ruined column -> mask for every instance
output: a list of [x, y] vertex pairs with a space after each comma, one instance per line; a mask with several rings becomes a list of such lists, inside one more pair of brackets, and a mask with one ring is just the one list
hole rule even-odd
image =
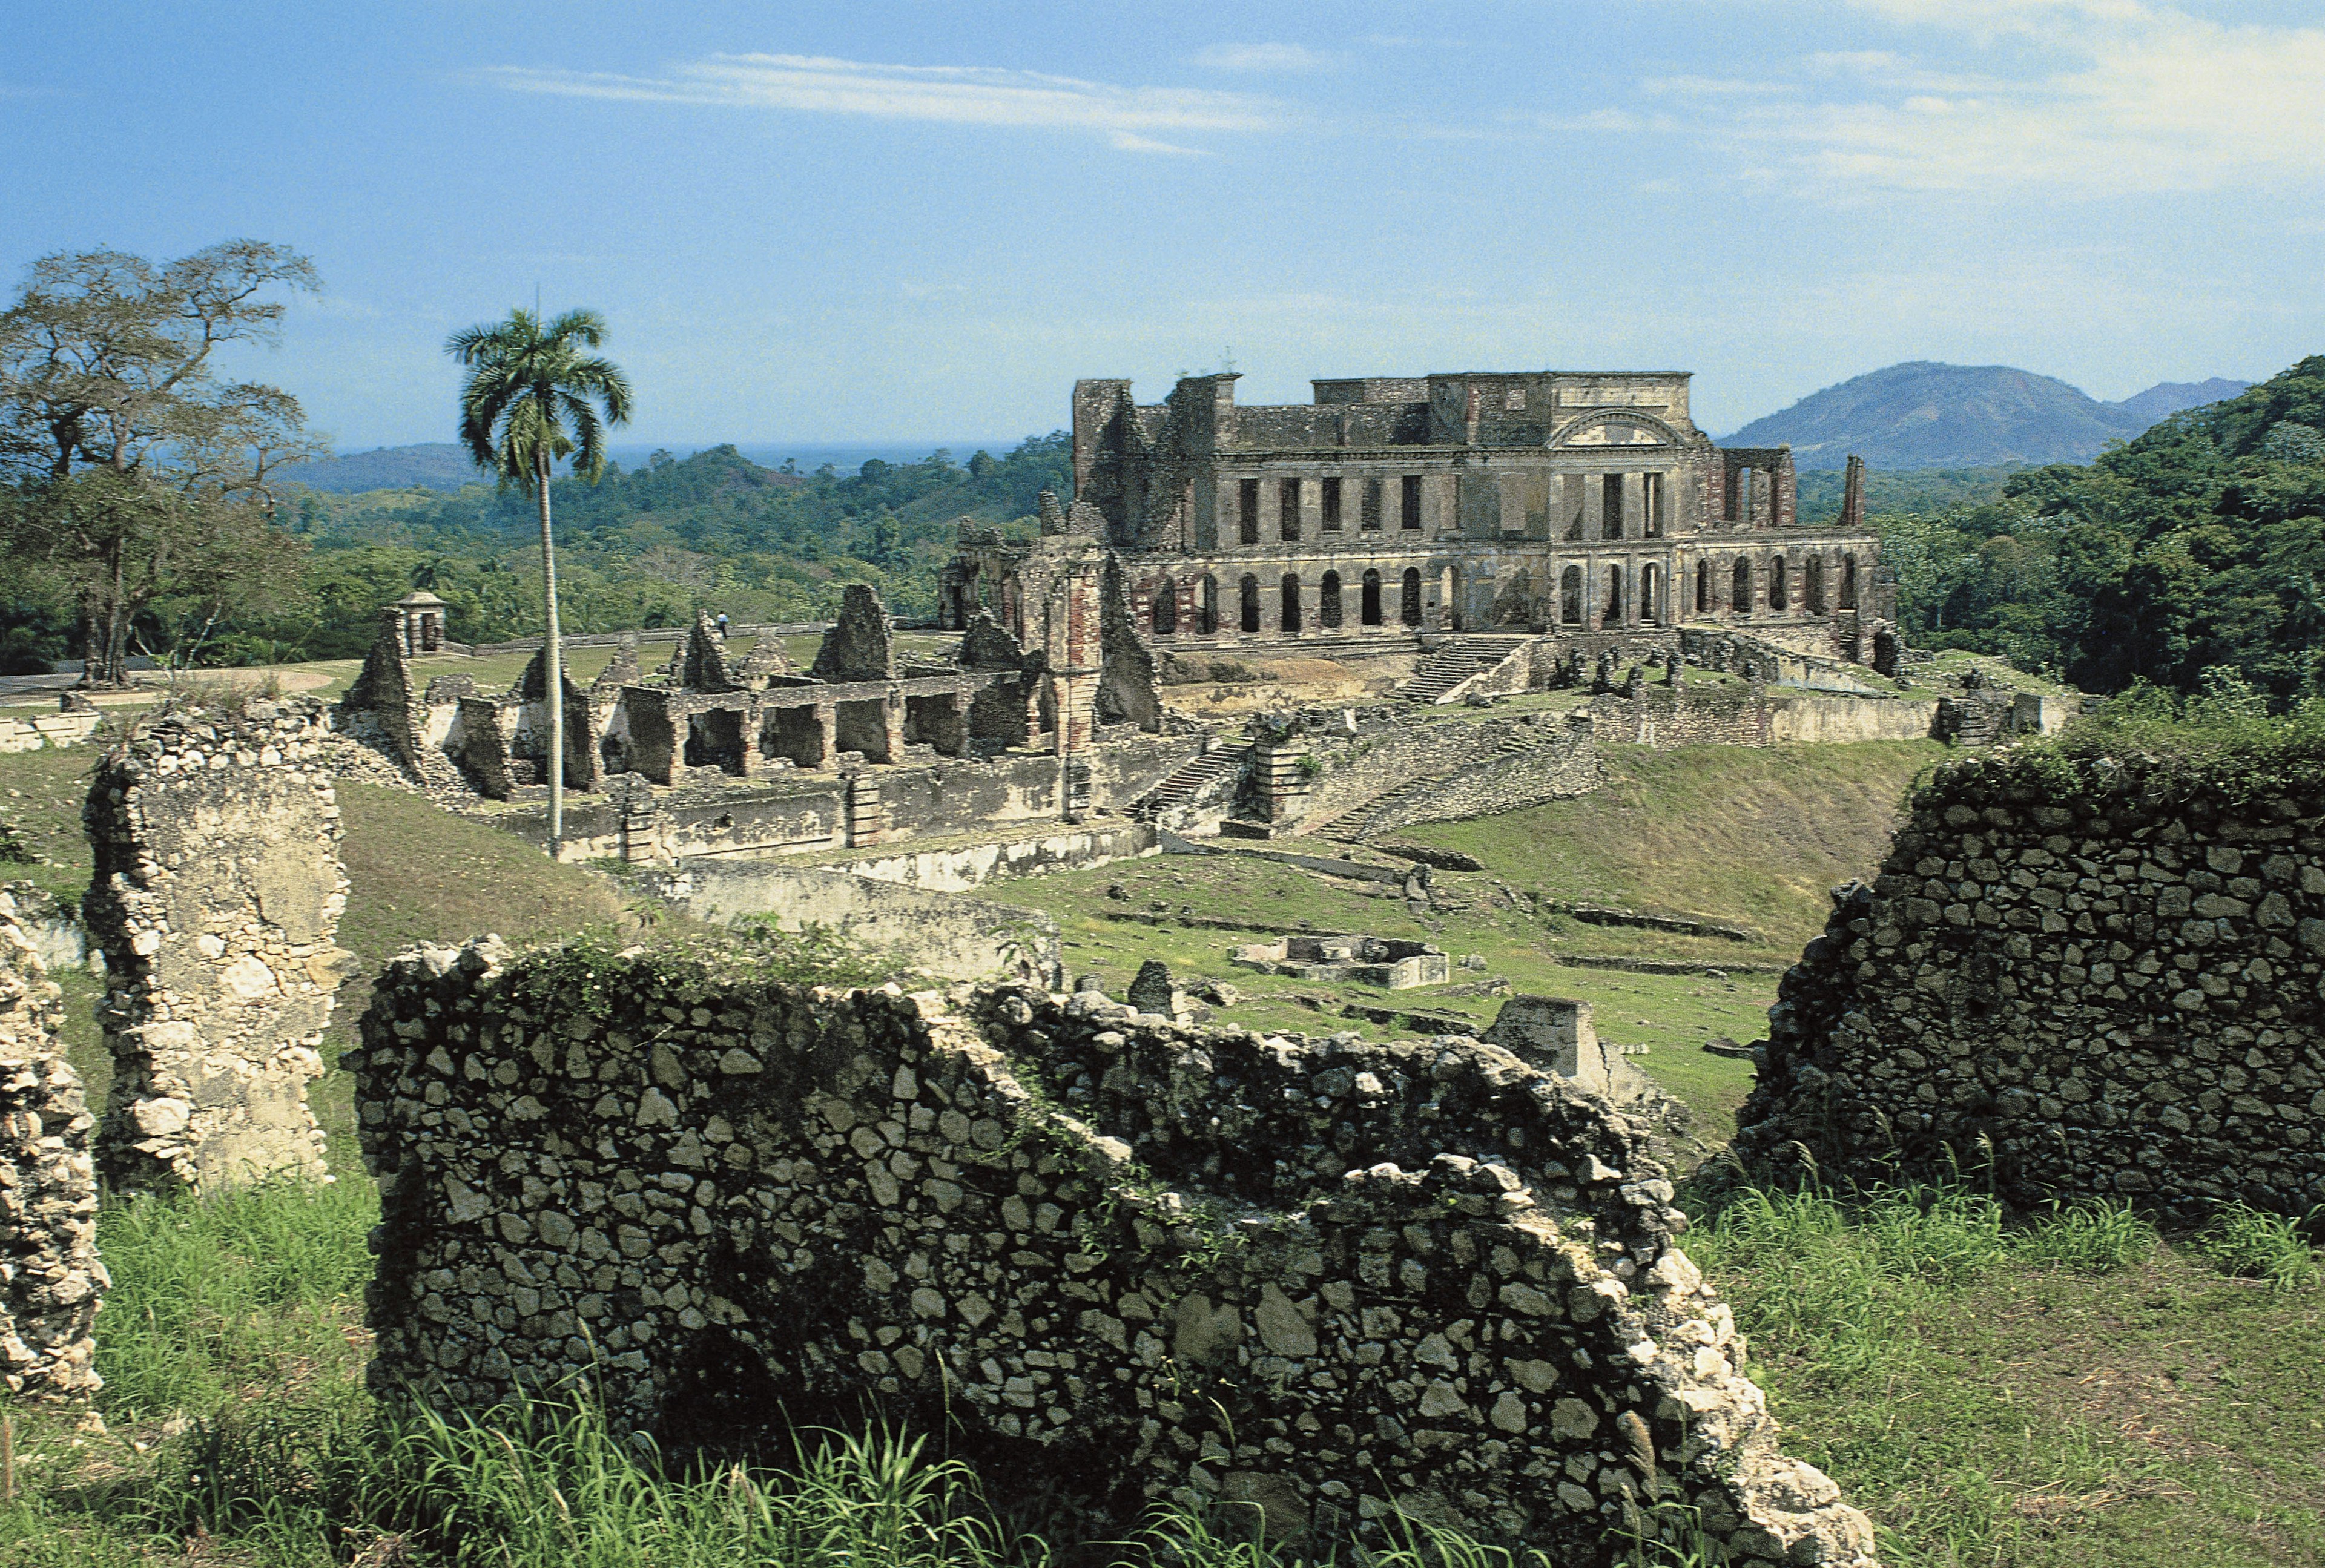
[[819, 755], [811, 765], [820, 768], [831, 767], [838, 750], [837, 737], [837, 709], [834, 703], [821, 702], [814, 705], [814, 719], [819, 738]]
[[95, 880], [84, 905], [92, 938], [103, 946], [111, 980], [103, 1018], [116, 1072], [99, 1140], [99, 1160], [110, 1183], [126, 1187], [218, 1189], [279, 1175], [323, 1176], [323, 1136], [307, 1103], [307, 1085], [323, 1071], [318, 1050], [338, 986], [354, 961], [333, 940], [348, 886], [339, 862], [340, 819], [321, 745], [329, 728], [320, 701], [297, 698], [230, 712], [212, 707], [162, 714], [100, 759], [84, 813], [95, 857]]
[[92, 1327], [102, 1293], [111, 1283], [96, 1250], [97, 1183], [89, 1146], [92, 1126], [80, 1080], [57, 1050], [60, 995], [22, 928], [13, 899], [0, 892], [0, 1239], [5, 1239], [5, 1267], [0, 1267], [0, 1384], [14, 1396], [75, 1397], [94, 1392], [101, 1382], [93, 1369]]

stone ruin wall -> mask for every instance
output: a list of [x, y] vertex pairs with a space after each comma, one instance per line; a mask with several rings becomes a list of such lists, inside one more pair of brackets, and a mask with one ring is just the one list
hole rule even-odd
[[1737, 1152], [1765, 1168], [1798, 1170], [1804, 1147], [1826, 1179], [1937, 1178], [1992, 1167], [1998, 1191], [2020, 1204], [2091, 1194], [2118, 1196], [2189, 1217], [2233, 1199], [2297, 1216], [2325, 1200], [2325, 790], [2313, 781], [2240, 803], [2187, 784], [2154, 758], [2083, 761], [2007, 756], [1950, 764], [1918, 793], [1876, 881], [1838, 890], [1832, 920], [1783, 981], [1757, 1087], [1742, 1112]]
[[339, 866], [340, 820], [324, 747], [330, 731], [326, 709], [312, 698], [253, 703], [241, 712], [197, 709], [160, 714], [107, 751], [96, 770], [84, 814], [95, 857], [94, 880], [83, 910], [107, 963], [109, 994], [99, 1013], [116, 1069], [98, 1146], [107, 1181], [128, 1187], [215, 1187], [281, 1174], [323, 1175], [323, 1136], [307, 1104], [308, 1084], [323, 1071], [319, 1048], [338, 988], [354, 961], [333, 940], [348, 886]]
[[55, 1035], [61, 998], [23, 931], [14, 899], [0, 892], [0, 1383], [11, 1396], [71, 1398], [95, 1392], [100, 1381], [93, 1367], [93, 1323], [109, 1279], [96, 1250], [97, 1183], [90, 1145], [94, 1119], [88, 1110], [81, 1081], [60, 1053]]
[[1559, 1563], [1603, 1563], [1611, 1527], [1678, 1528], [1653, 1502], [1680, 1502], [1742, 1563], [1870, 1564], [1870, 1528], [1821, 1473], [1780, 1454], [1760, 1391], [1740, 1375], [1734, 1323], [1673, 1239], [1685, 1222], [1636, 1123], [1496, 1046], [1467, 1039], [1310, 1043], [1135, 1014], [1100, 997], [1003, 988], [938, 995], [798, 990], [688, 960], [551, 951], [519, 961], [490, 943], [408, 952], [383, 976], [352, 1054], [363, 1146], [386, 1195], [368, 1318], [378, 1335], [374, 1387], [467, 1410], [595, 1369], [618, 1418], [655, 1432], [728, 1441], [776, 1414], [861, 1417], [863, 1402], [952, 1433], [994, 1477], [1045, 1478], [1117, 1527], [1156, 1499], [1249, 1504], [1276, 1536], [1322, 1545], [1380, 1533], [1395, 1510], [1542, 1546]]

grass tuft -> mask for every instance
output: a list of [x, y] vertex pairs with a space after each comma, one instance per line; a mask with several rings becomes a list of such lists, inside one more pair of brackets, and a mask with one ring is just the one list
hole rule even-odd
[[2255, 1209], [2239, 1201], [2218, 1211], [2192, 1244], [2193, 1250], [2228, 1276], [2262, 1281], [2283, 1292], [2316, 1285], [2321, 1276], [2316, 1253], [2301, 1231], [2300, 1223], [2283, 1215]]

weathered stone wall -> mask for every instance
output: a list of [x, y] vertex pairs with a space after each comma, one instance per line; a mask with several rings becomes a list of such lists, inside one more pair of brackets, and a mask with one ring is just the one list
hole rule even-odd
[[1684, 1222], [1635, 1123], [1497, 1047], [1465, 1039], [1318, 1043], [1174, 1025], [1088, 994], [803, 992], [674, 960], [583, 960], [476, 946], [408, 953], [383, 976], [353, 1054], [364, 1146], [386, 1194], [370, 1320], [378, 1335], [375, 1387], [470, 1410], [592, 1369], [625, 1424], [733, 1439], [743, 1418], [857, 1410], [861, 1399], [949, 1431], [998, 1486], [1042, 1484], [1091, 1498], [1117, 1525], [1158, 1498], [1250, 1504], [1274, 1534], [1329, 1545], [1399, 1510], [1538, 1545], [1561, 1564], [1606, 1562], [1607, 1533], [1662, 1498], [1685, 1505], [1739, 1563], [1869, 1563], [1870, 1529], [1819, 1471], [1780, 1455], [1759, 1390], [1738, 1373], [1733, 1322], [1672, 1239]]
[[321, 1175], [323, 1136], [306, 1104], [307, 1084], [323, 1070], [318, 1049], [337, 988], [353, 960], [333, 942], [347, 889], [338, 855], [342, 829], [323, 747], [330, 731], [324, 706], [310, 698], [251, 704], [243, 712], [195, 709], [161, 714], [102, 756], [83, 812], [95, 856], [94, 882], [83, 907], [108, 966], [110, 993], [101, 1014], [116, 1067], [99, 1145], [107, 1180], [127, 1186], [217, 1186], [284, 1174]]
[[87, 710], [60, 711], [23, 719], [0, 718], [0, 754], [66, 747], [84, 743], [102, 723], [105, 716], [92, 707]]
[[1643, 745], [1663, 750], [1700, 744], [1761, 746], [1791, 742], [1844, 742], [1931, 738], [1935, 703], [1879, 697], [1791, 691], [1753, 684], [1676, 690], [1659, 684], [1643, 685], [1634, 696], [1607, 693], [1593, 698], [1589, 709], [1602, 743]]
[[1312, 735], [1307, 738], [1319, 768], [1310, 784], [1305, 816], [1320, 823], [1340, 816], [1419, 779], [1433, 777], [1494, 758], [1530, 719], [1454, 719], [1419, 722], [1402, 713], [1363, 725], [1355, 736]]
[[717, 924], [762, 915], [789, 932], [818, 927], [843, 940], [852, 950], [892, 962], [909, 972], [950, 980], [1057, 976], [1062, 960], [1054, 920], [1039, 911], [879, 880], [845, 869], [792, 865], [778, 861], [705, 859], [650, 875], [647, 886], [690, 916]]
[[1061, 824], [1037, 833], [997, 834], [983, 841], [931, 849], [901, 846], [894, 851], [828, 863], [829, 868], [881, 882], [899, 884], [931, 892], [965, 892], [992, 881], [1014, 879], [1055, 870], [1093, 867], [1161, 853], [1155, 828], [1116, 819], [1072, 827]]
[[2314, 784], [2238, 804], [2147, 757], [2080, 762], [2010, 756], [1950, 764], [1918, 793], [1876, 880], [1839, 890], [1832, 921], [1783, 981], [1758, 1086], [1743, 1111], [1738, 1153], [1772, 1165], [1791, 1165], [1803, 1145], [1828, 1180], [1992, 1169], [1999, 1191], [2024, 1204], [2057, 1196], [2117, 1194], [2188, 1213], [2234, 1199], [2297, 1215], [2325, 1200], [2325, 790]]
[[54, 1036], [61, 999], [20, 924], [14, 899], [0, 891], [0, 1382], [12, 1396], [76, 1396], [93, 1392], [101, 1382], [93, 1368], [92, 1325], [109, 1280], [96, 1251], [97, 1183], [89, 1141], [95, 1120], [88, 1111], [80, 1081], [59, 1053]]
[[1553, 729], [1546, 721], [1533, 737], [1521, 734], [1496, 755], [1400, 789], [1348, 820], [1364, 839], [1424, 822], [1460, 821], [1506, 812], [1590, 793], [1603, 779], [1600, 756], [1589, 721], [1570, 719]]

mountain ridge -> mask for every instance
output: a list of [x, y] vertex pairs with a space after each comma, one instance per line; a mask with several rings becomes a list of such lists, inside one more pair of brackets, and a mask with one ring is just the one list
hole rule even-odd
[[2132, 439], [2173, 413], [2240, 394], [2251, 384], [2221, 377], [2186, 383], [2162, 382], [2117, 403], [2101, 402], [2061, 379], [2008, 366], [1959, 366], [1919, 359], [1889, 366], [1820, 389], [1786, 409], [1747, 423], [1724, 441], [1740, 446], [1792, 445], [1796, 464], [1803, 469], [1839, 469], [1852, 453], [1877, 469], [1978, 468], [2089, 460], [2113, 441]]

